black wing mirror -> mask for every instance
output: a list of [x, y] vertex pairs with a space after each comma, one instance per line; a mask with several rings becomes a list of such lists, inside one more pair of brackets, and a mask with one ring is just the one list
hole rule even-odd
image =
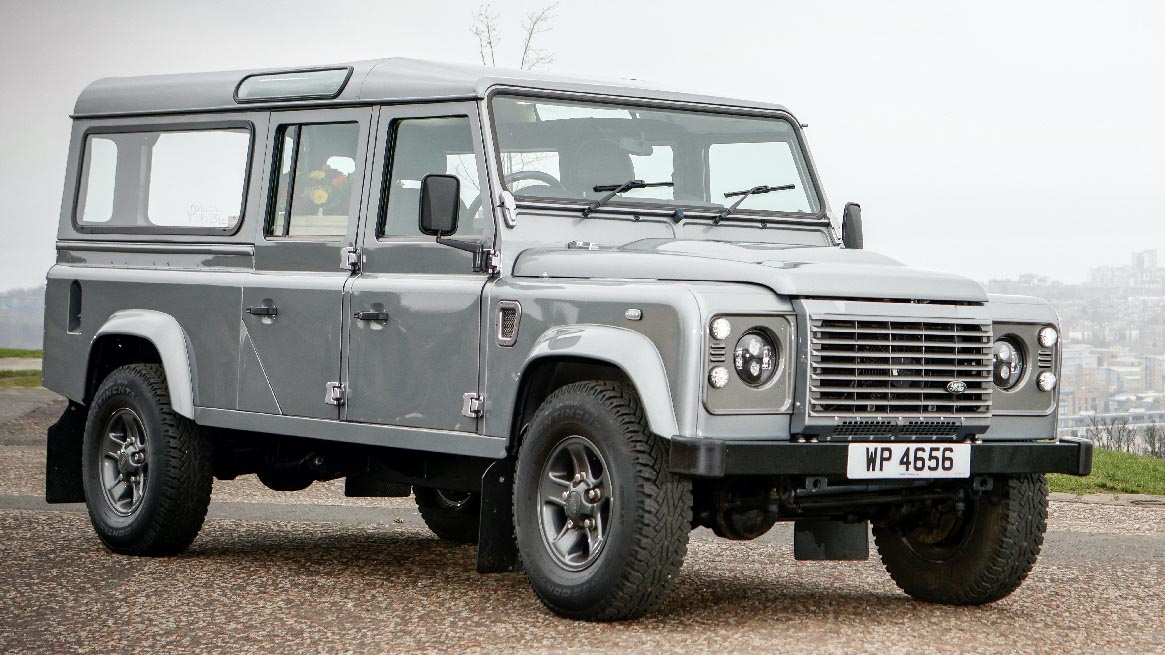
[[848, 249], [862, 249], [864, 246], [864, 241], [861, 212], [861, 207], [858, 203], [846, 203], [843, 211], [842, 232], [843, 246]]
[[471, 253], [473, 257], [473, 271], [478, 272], [494, 272], [490, 264], [487, 251], [481, 241], [466, 241], [448, 237], [457, 231], [460, 206], [460, 182], [456, 176], [443, 174], [429, 174], [423, 178], [421, 184], [419, 208], [419, 227], [421, 232], [427, 235], [436, 236], [436, 243]]
[[421, 183], [419, 209], [419, 227], [421, 232], [427, 235], [441, 237], [451, 235], [457, 231], [460, 202], [460, 181], [455, 175], [429, 174], [424, 177]]

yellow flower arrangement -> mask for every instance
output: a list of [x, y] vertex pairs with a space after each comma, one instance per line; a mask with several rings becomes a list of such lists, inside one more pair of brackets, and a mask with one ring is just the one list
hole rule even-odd
[[351, 194], [351, 182], [349, 176], [325, 164], [321, 168], [306, 173], [306, 178], [311, 181], [307, 183], [297, 192], [304, 203], [313, 206], [321, 214], [334, 214], [341, 215], [347, 213], [348, 207], [348, 200]]

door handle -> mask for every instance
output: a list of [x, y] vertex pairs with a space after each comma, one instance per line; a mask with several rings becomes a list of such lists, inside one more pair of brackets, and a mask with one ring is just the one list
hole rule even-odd
[[384, 311], [358, 311], [353, 314], [353, 317], [358, 320], [367, 321], [374, 321], [385, 322], [389, 320], [388, 312]]
[[255, 316], [274, 317], [278, 315], [278, 309], [274, 306], [251, 306], [246, 308], [247, 313]]

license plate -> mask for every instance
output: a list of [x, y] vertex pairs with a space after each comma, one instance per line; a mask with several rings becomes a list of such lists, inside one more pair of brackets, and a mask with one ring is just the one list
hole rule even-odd
[[848, 448], [847, 477], [851, 479], [940, 478], [967, 478], [970, 474], [970, 444], [959, 444], [851, 443]]

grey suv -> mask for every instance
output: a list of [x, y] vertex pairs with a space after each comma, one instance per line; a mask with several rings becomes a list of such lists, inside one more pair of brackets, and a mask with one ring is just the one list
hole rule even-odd
[[1020, 584], [1037, 558], [1046, 524], [1046, 472], [1088, 474], [1092, 451], [1088, 441], [1055, 438], [1060, 354], [1055, 312], [1039, 299], [988, 295], [973, 280], [913, 269], [862, 249], [860, 207], [848, 204], [839, 219], [829, 210], [797, 120], [781, 106], [613, 84], [389, 58], [328, 67], [100, 80], [77, 100], [54, 267], [47, 273], [44, 384], [70, 399], [68, 409], [48, 434], [47, 500], [86, 503], [97, 535], [115, 553], [159, 555], [181, 552], [203, 525], [213, 480], [254, 474], [271, 489], [293, 491], [342, 477], [348, 496], [414, 496], [425, 522], [441, 538], [476, 544], [481, 572], [524, 569], [536, 593], [554, 613], [584, 620], [638, 617], [658, 605], [677, 579], [691, 530], [703, 526], [728, 539], [756, 539], [779, 521], [793, 521], [797, 559], [867, 559], [870, 525], [881, 558], [899, 586], [917, 599], [973, 605], [1003, 598]]

